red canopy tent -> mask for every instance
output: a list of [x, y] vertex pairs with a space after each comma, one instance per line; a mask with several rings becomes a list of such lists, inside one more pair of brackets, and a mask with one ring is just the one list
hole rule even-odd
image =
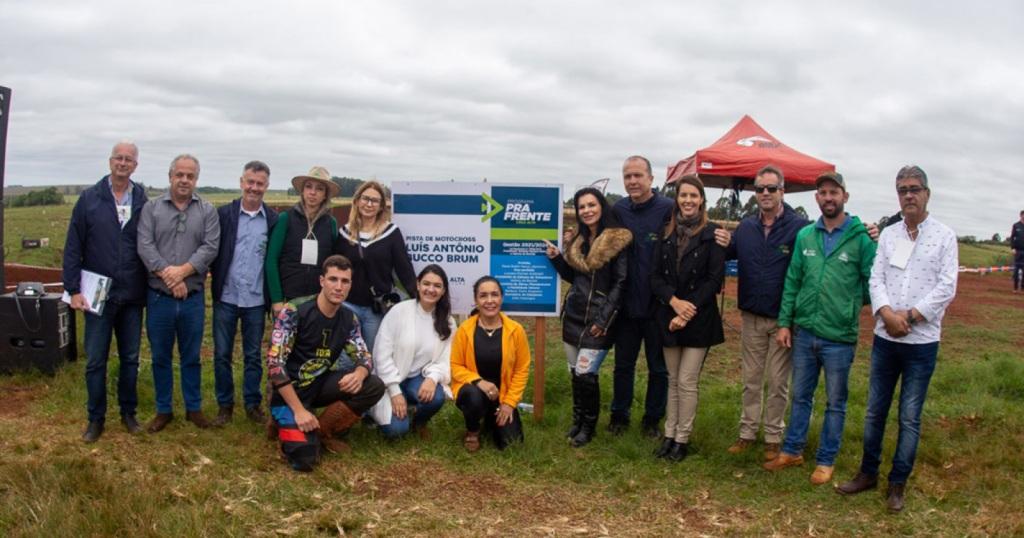
[[836, 170], [834, 165], [799, 152], [785, 145], [765, 130], [748, 115], [744, 115], [734, 127], [710, 146], [699, 150], [691, 156], [667, 168], [666, 185], [670, 185], [686, 174], [696, 173], [706, 186], [736, 189], [752, 189], [754, 176], [759, 169], [768, 164], [776, 166], [783, 172], [787, 192], [814, 190], [814, 180], [822, 173]]

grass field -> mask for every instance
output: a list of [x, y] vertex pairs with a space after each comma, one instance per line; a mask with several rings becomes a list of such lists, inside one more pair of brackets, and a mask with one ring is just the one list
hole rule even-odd
[[[84, 360], [69, 364], [53, 377], [25, 374], [0, 378], [0, 536], [339, 536], [478, 536], [482, 535], [595, 536], [735, 535], [824, 536], [975, 536], [1024, 534], [1024, 363], [1021, 359], [1024, 296], [1009, 294], [1006, 278], [963, 274], [957, 299], [946, 316], [943, 343], [923, 418], [917, 465], [909, 483], [907, 508], [899, 515], [886, 514], [880, 491], [847, 498], [808, 483], [811, 465], [770, 475], [759, 468], [760, 447], [737, 458], [724, 452], [735, 438], [740, 407], [738, 314], [732, 301], [736, 287], [730, 282], [726, 305], [727, 343], [712, 350], [702, 374], [700, 404], [692, 442], [695, 453], [676, 466], [656, 461], [649, 455], [656, 445], [633, 428], [621, 438], [604, 433], [608, 412], [602, 414], [598, 438], [584, 449], [571, 449], [563, 437], [570, 411], [568, 382], [557, 323], [548, 322], [546, 416], [540, 424], [527, 419], [525, 444], [499, 453], [490, 446], [471, 456], [460, 447], [461, 416], [449, 402], [432, 423], [433, 439], [384, 442], [374, 430], [360, 426], [351, 433], [352, 454], [327, 457], [317, 471], [307, 476], [290, 472], [260, 428], [239, 418], [222, 430], [198, 430], [186, 421], [177, 395], [176, 420], [161, 434], [128, 436], [116, 420], [116, 358], [111, 360], [108, 430], [97, 444], [83, 445], [78, 438], [85, 423]], [[869, 320], [865, 313], [851, 383], [846, 428], [835, 479], [852, 477], [859, 461], [870, 349]], [[143, 338], [139, 418], [146, 421], [153, 413], [153, 390], [148, 348]], [[204, 410], [215, 414], [209, 330], [203, 345]], [[601, 371], [604, 410], [608, 408], [614, 357], [608, 357]], [[823, 395], [820, 390], [806, 455], [816, 451]], [[896, 432], [892, 415], [886, 437], [883, 472], [887, 472]], [[646, 372], [639, 368], [633, 415], [641, 414]]]

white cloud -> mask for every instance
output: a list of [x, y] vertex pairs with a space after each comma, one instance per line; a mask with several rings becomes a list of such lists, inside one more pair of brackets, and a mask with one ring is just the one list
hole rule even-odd
[[[151, 184], [162, 183], [168, 161], [185, 150], [203, 160], [201, 183], [233, 187], [242, 163], [257, 157], [271, 164], [275, 186], [319, 163], [338, 175], [418, 180], [488, 178], [492, 181], [561, 181], [570, 186], [617, 174], [623, 157], [636, 152], [650, 156], [660, 179], [666, 166], [713, 142], [746, 112], [790, 146], [837, 164], [850, 181], [852, 211], [870, 220], [895, 211], [892, 180], [899, 166], [913, 161], [928, 170], [934, 187], [933, 212], [963, 234], [1002, 234], [1020, 209], [1018, 172], [1024, 165], [1018, 146], [1024, 139], [1024, 72], [1018, 66], [1024, 51], [1017, 27], [1024, 9], [1012, 1], [986, 3], [983, 9], [960, 3], [775, 4], [728, 2], [694, 6], [681, 3], [551, 2], [480, 3], [411, 1], [382, 3], [313, 1], [276, 4], [230, 1], [214, 3], [103, 2], [95, 3], [7, 0], [0, 23], [0, 83], [14, 88], [7, 171], [7, 184], [89, 183], [103, 174], [110, 144], [126, 136], [137, 140], [143, 153], [137, 177]], [[813, 200], [792, 197], [814, 213]]]

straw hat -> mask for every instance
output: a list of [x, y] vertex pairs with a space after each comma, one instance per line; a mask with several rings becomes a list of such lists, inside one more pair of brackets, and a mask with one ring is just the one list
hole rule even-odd
[[300, 196], [306, 182], [310, 180], [321, 182], [325, 185], [328, 199], [332, 198], [340, 194], [340, 186], [331, 180], [331, 175], [326, 168], [320, 166], [316, 166], [311, 169], [307, 175], [301, 175], [297, 176], [292, 179], [292, 186]]

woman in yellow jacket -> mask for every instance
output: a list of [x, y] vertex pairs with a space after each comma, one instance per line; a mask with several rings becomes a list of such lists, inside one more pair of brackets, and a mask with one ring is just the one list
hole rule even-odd
[[526, 333], [522, 326], [501, 312], [503, 293], [500, 283], [493, 276], [484, 276], [475, 282], [473, 288], [476, 307], [473, 314], [457, 329], [451, 349], [451, 362], [452, 388], [457, 406], [464, 415], [467, 430], [462, 441], [467, 451], [474, 452], [480, 448], [480, 429], [490, 430], [497, 448], [502, 450], [511, 443], [523, 440], [522, 424], [517, 409], [529, 377], [530, 351]]

